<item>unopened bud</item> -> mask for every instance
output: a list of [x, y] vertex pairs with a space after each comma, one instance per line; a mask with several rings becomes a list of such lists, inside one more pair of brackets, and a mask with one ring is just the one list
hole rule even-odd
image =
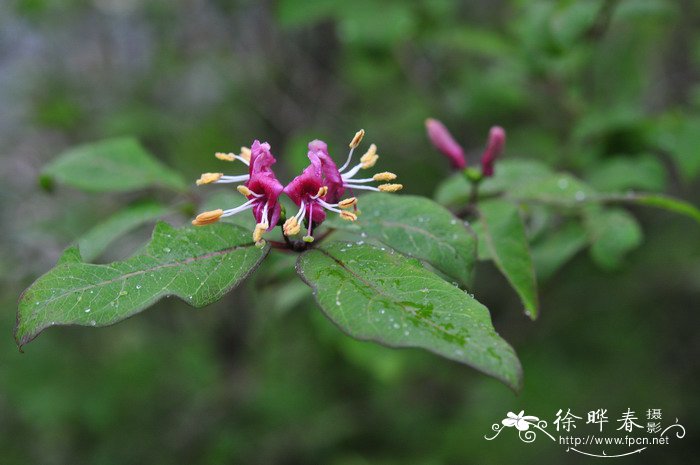
[[482, 170], [483, 175], [488, 177], [493, 176], [495, 160], [499, 157], [503, 150], [506, 138], [505, 130], [502, 127], [494, 126], [490, 129], [488, 142], [487, 146], [481, 158]]
[[448, 158], [455, 169], [462, 169], [466, 167], [466, 161], [463, 148], [456, 142], [444, 124], [437, 120], [432, 118], [427, 118], [425, 123], [428, 136], [434, 146]]

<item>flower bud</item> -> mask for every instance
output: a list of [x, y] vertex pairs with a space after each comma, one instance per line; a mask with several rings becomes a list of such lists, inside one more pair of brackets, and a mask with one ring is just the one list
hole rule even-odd
[[505, 131], [502, 127], [494, 126], [490, 130], [487, 146], [481, 158], [482, 170], [483, 175], [488, 177], [493, 176], [495, 160], [499, 157], [503, 150], [505, 143], [506, 136]]
[[457, 143], [444, 125], [439, 121], [429, 117], [425, 122], [428, 136], [434, 146], [448, 158], [455, 169], [463, 169], [467, 166], [463, 148]]

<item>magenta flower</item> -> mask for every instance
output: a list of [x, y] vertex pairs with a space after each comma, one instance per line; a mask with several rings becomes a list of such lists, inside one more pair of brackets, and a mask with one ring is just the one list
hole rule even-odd
[[359, 163], [345, 172], [351, 162], [354, 149], [359, 145], [364, 135], [364, 130], [359, 130], [349, 144], [350, 152], [346, 162], [339, 170], [329, 154], [327, 144], [319, 139], [309, 143], [308, 157], [311, 163], [305, 170], [285, 187], [284, 193], [300, 207], [296, 215], [288, 219], [283, 227], [284, 234], [289, 236], [300, 232], [302, 221], [306, 219], [308, 230], [303, 239], [308, 242], [313, 242], [313, 227], [322, 223], [326, 217], [326, 210], [337, 213], [345, 220], [354, 221], [357, 214], [344, 210], [356, 206], [356, 197], [340, 200], [347, 189], [352, 189], [394, 192], [402, 188], [401, 184], [383, 184], [377, 187], [365, 185], [370, 182], [395, 180], [396, 176], [392, 173], [379, 173], [370, 178], [358, 179], [354, 177], [360, 170], [374, 166], [379, 157], [376, 152], [376, 147], [373, 143], [367, 152], [361, 158]]
[[436, 119], [428, 118], [425, 122], [428, 136], [435, 147], [447, 157], [454, 168], [459, 170], [464, 169], [467, 165], [464, 153], [464, 149], [456, 142], [444, 124]]
[[280, 216], [281, 207], [278, 201], [279, 195], [283, 192], [283, 187], [270, 167], [277, 161], [270, 151], [270, 145], [255, 140], [250, 150], [242, 147], [240, 155], [219, 153], [216, 154], [217, 158], [227, 161], [238, 160], [249, 166], [249, 174], [236, 176], [226, 176], [221, 173], [204, 173], [197, 181], [197, 185], [213, 183], [234, 183], [245, 182], [237, 187], [238, 191], [249, 200], [238, 207], [226, 210], [219, 209], [202, 213], [193, 220], [192, 224], [198, 226], [214, 223], [225, 217], [231, 216], [246, 210], [252, 209], [257, 223], [252, 237], [256, 243], [261, 242], [263, 233], [276, 226]]
[[490, 130], [487, 146], [481, 158], [482, 170], [483, 175], [488, 177], [493, 176], [495, 160], [499, 157], [503, 150], [506, 136], [503, 128], [499, 126], [493, 126]]

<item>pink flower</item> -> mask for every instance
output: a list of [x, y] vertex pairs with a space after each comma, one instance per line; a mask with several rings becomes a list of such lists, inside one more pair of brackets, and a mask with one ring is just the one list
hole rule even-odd
[[425, 122], [428, 136], [434, 146], [448, 158], [454, 168], [459, 170], [464, 169], [467, 165], [464, 153], [464, 149], [457, 143], [443, 123], [433, 118], [428, 118]]
[[376, 147], [373, 143], [369, 149], [361, 158], [359, 163], [348, 170], [354, 150], [360, 143], [364, 135], [364, 129], [356, 133], [349, 146], [351, 148], [346, 162], [339, 170], [329, 154], [327, 144], [319, 139], [309, 143], [308, 157], [311, 163], [305, 170], [285, 187], [284, 193], [300, 207], [296, 215], [285, 222], [283, 229], [285, 235], [299, 234], [301, 227], [301, 222], [306, 220], [308, 229], [303, 239], [308, 242], [313, 242], [313, 227], [322, 223], [326, 217], [326, 211], [338, 213], [344, 220], [355, 221], [356, 214], [345, 210], [356, 205], [357, 200], [353, 197], [344, 200], [340, 200], [347, 189], [368, 190], [394, 192], [402, 188], [401, 184], [383, 184], [377, 187], [367, 185], [367, 183], [378, 181], [391, 181], [397, 177], [392, 173], [379, 173], [370, 178], [358, 179], [354, 176], [361, 170], [374, 166], [379, 157], [376, 152]]
[[249, 167], [249, 175], [226, 176], [221, 173], [204, 173], [197, 182], [198, 185], [213, 183], [221, 184], [245, 182], [237, 187], [238, 191], [249, 200], [238, 207], [226, 210], [220, 209], [202, 213], [193, 220], [192, 224], [198, 226], [214, 223], [225, 217], [231, 216], [246, 210], [252, 209], [257, 223], [253, 233], [253, 238], [256, 243], [261, 242], [263, 233], [276, 225], [279, 219], [281, 209], [278, 199], [283, 190], [283, 186], [277, 179], [270, 166], [277, 161], [270, 151], [270, 145], [255, 140], [250, 150], [243, 147], [240, 155], [219, 153], [216, 154], [217, 158], [227, 161], [240, 161]]
[[490, 130], [487, 146], [481, 158], [482, 170], [483, 175], [488, 177], [493, 176], [495, 160], [499, 157], [503, 150], [506, 136], [503, 128], [499, 126], [493, 126]]

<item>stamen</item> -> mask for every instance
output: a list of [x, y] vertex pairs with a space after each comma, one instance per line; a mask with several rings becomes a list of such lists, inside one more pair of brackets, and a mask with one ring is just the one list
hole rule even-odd
[[363, 160], [361, 160], [361, 166], [363, 169], [367, 169], [373, 167], [376, 163], [379, 158], [379, 156], [377, 155], [373, 155], [373, 156], [366, 158]]
[[243, 185], [238, 185], [237, 188], [238, 192], [247, 197], [254, 196], [252, 197], [258, 198], [263, 197], [263, 194], [258, 194], [250, 190], [250, 189]]
[[352, 197], [343, 200], [338, 203], [338, 205], [341, 209], [345, 209], [350, 208], [356, 205], [357, 203], [357, 199], [356, 197]]
[[357, 217], [354, 213], [347, 211], [341, 211], [340, 214], [340, 218], [349, 221], [353, 222], [356, 221]]
[[326, 195], [328, 191], [328, 187], [327, 186], [324, 186], [320, 187], [316, 195], [311, 197], [312, 200], [315, 200]]
[[373, 180], [382, 182], [391, 181], [397, 178], [396, 174], [389, 172], [381, 172], [383, 173], [378, 173], [373, 176]]
[[313, 242], [314, 240], [313, 235], [312, 237], [313, 215], [313, 203], [311, 203], [308, 208], [309, 212], [308, 221], [308, 228], [307, 235], [303, 237], [303, 241], [309, 243]]
[[252, 199], [250, 200], [249, 200], [243, 204], [237, 207], [230, 209], [224, 211], [222, 216], [225, 217], [231, 216], [241, 212], [249, 209], [253, 207], [257, 199]]
[[245, 164], [245, 165], [249, 165], [249, 158], [247, 159], [241, 156], [237, 155], [233, 153], [224, 153], [218, 152], [214, 154], [216, 158], [223, 161], [234, 162], [232, 161], [238, 160]]
[[216, 209], [218, 210], [208, 211], [201, 213], [192, 221], [192, 225], [201, 226], [210, 224], [218, 222], [225, 212], [221, 209]]
[[377, 150], [377, 146], [375, 144], [371, 144], [369, 148], [365, 154], [360, 158], [360, 161], [363, 162], [367, 160], [368, 159], [373, 158], [376, 154]]
[[241, 147], [241, 152], [239, 156], [249, 163], [251, 158], [251, 152], [250, 148], [246, 147], [242, 146], [244, 147]]
[[364, 129], [359, 129], [361, 130], [357, 131], [355, 135], [349, 145], [350, 148], [353, 149], [357, 147], [360, 143], [364, 137], [365, 133]]
[[300, 232], [301, 228], [296, 217], [291, 217], [284, 223], [283, 227], [283, 231], [286, 236], [296, 235]]
[[383, 192], [395, 192], [402, 189], [404, 185], [400, 184], [385, 184], [378, 186], [379, 190]]
[[346, 183], [343, 186], [348, 188], [362, 190], [379, 191], [378, 187], [364, 185], [360, 184]]
[[200, 185], [213, 183], [218, 181], [223, 177], [223, 173], [203, 173], [200, 177], [196, 182], [196, 185]]
[[236, 155], [232, 153], [224, 153], [218, 152], [214, 154], [216, 158], [223, 161], [227, 161], [231, 162], [235, 161], [236, 157]]
[[246, 175], [230, 176], [225, 175], [220, 177], [220, 179], [214, 182], [218, 183], [236, 183], [248, 181], [250, 177], [247, 173]]
[[253, 239], [256, 244], [260, 243], [262, 239], [263, 234], [268, 230], [269, 224], [263, 223], [257, 223], [254, 230], [253, 235]]

